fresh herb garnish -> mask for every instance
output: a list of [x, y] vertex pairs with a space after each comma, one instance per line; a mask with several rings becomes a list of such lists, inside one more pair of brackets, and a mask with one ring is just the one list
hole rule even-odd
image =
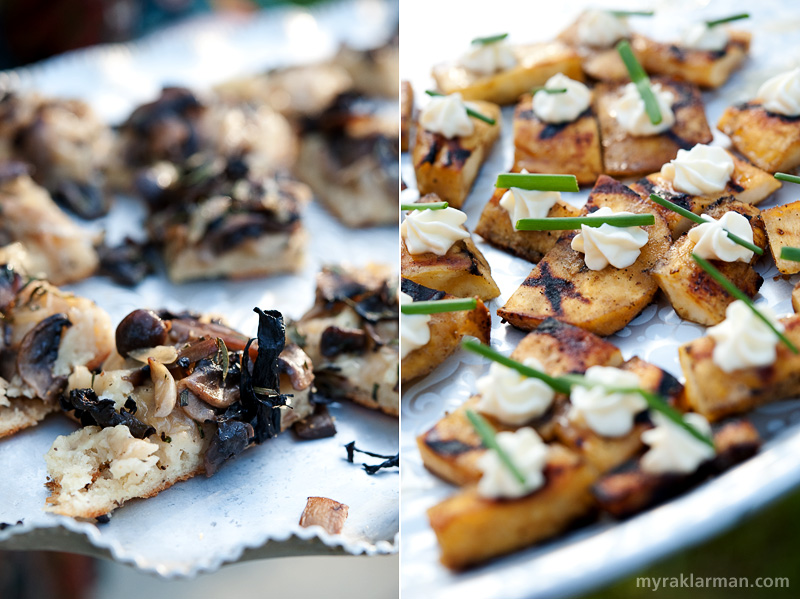
[[548, 94], [560, 94], [567, 93], [567, 88], [548, 88], [544, 86], [539, 86], [532, 88], [531, 93], [534, 94], [540, 91], [544, 92]]
[[800, 184], [800, 176], [794, 175], [779, 172], [774, 174], [775, 178], [781, 181], [789, 182], [793, 183]]
[[[710, 222], [670, 201], [655, 194], [651, 194], [650, 199], [654, 202], [698, 224], [702, 224]], [[763, 249], [724, 229], [726, 234], [733, 242], [753, 252], [758, 255], [763, 255]]]
[[656, 97], [652, 89], [650, 80], [646, 72], [635, 56], [627, 40], [623, 40], [618, 43], [616, 48], [628, 71], [631, 80], [635, 85], [645, 105], [645, 109], [652, 124], [657, 125], [661, 123], [663, 119]]
[[447, 208], [449, 206], [448, 202], [441, 202], [417, 203], [411, 203], [401, 204], [401, 210], [405, 211], [414, 210], [439, 210]]
[[554, 377], [543, 372], [532, 368], [503, 355], [489, 347], [469, 338], [461, 344], [464, 348], [484, 356], [507, 367], [515, 370], [524, 376], [542, 380], [556, 392], [569, 395], [572, 387], [578, 385], [586, 387], [600, 387], [608, 393], [635, 393], [643, 397], [650, 408], [660, 412], [698, 439], [714, 447], [713, 440], [707, 437], [684, 421], [681, 415], [669, 405], [665, 399], [656, 394], [641, 388], [615, 387], [589, 381], [582, 375], [575, 374]]
[[222, 384], [225, 385], [225, 383], [229, 369], [230, 362], [228, 349], [223, 339], [219, 337], [217, 338], [218, 352], [217, 356], [218, 358], [218, 362], [222, 368]]
[[744, 302], [758, 318], [764, 322], [793, 353], [796, 354], [800, 353], [795, 345], [782, 333], [778, 330], [770, 320], [759, 311], [750, 298], [728, 279], [718, 270], [706, 260], [693, 253], [692, 258], [732, 296]]
[[786, 246], [781, 249], [780, 258], [784, 260], [787, 260], [800, 262], [800, 248]]
[[[490, 125], [495, 125], [496, 121], [493, 119], [484, 115], [466, 106], [465, 107], [467, 114]], [[432, 97], [442, 97], [446, 95], [432, 90], [428, 90], [424, 93]]]
[[505, 450], [501, 447], [497, 441], [494, 429], [489, 424], [481, 415], [470, 409], [466, 409], [466, 415], [471, 424], [487, 449], [494, 450], [503, 464], [520, 484], [525, 485], [526, 479]]
[[712, 28], [719, 25], [735, 21], [749, 18], [749, 13], [741, 13], [718, 19], [705, 21], [705, 23], [708, 28]]
[[613, 15], [617, 17], [640, 16], [653, 16], [655, 11], [649, 10], [651, 11], [642, 10], [644, 11], [626, 10], [610, 10], [606, 11]]
[[496, 188], [508, 189], [512, 187], [525, 190], [546, 191], [571, 192], [579, 192], [579, 187], [575, 175], [561, 174], [537, 174], [515, 173], [503, 173], [498, 176], [495, 185]]
[[552, 231], [581, 229], [583, 225], [595, 228], [608, 224], [617, 227], [624, 227], [647, 226], [655, 224], [655, 216], [651, 214], [634, 214], [632, 215], [586, 216], [576, 217], [558, 217], [521, 219], [516, 222], [515, 229], [522, 231]]
[[401, 305], [401, 312], [408, 315], [419, 314], [432, 314], [459, 311], [470, 310], [474, 309], [477, 304], [476, 298], [458, 298], [454, 299], [447, 299], [431, 301], [422, 301]]
[[494, 36], [480, 37], [476, 38], [471, 41], [471, 44], [481, 45], [485, 45], [495, 43], [503, 40], [507, 38], [509, 34], [507, 33], [501, 33], [503, 34], [492, 35]]

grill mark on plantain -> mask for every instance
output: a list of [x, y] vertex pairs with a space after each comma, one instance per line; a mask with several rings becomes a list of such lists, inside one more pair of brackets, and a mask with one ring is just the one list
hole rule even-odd
[[446, 141], [447, 152], [444, 159], [444, 165], [449, 167], [462, 168], [466, 161], [472, 154], [471, 150], [462, 147], [457, 137]]
[[691, 197], [687, 194], [672, 191], [659, 187], [646, 178], [643, 178], [637, 182], [643, 188], [644, 188], [648, 197], [646, 199], [651, 202], [649, 199], [649, 194], [657, 194], [687, 210], [691, 210]]
[[413, 301], [432, 301], [444, 299], [446, 293], [442, 291], [438, 291], [424, 286], [409, 279], [402, 278], [401, 285], [401, 291], [412, 297]]
[[574, 283], [565, 279], [554, 276], [547, 262], [542, 262], [539, 266], [540, 273], [536, 276], [530, 276], [523, 282], [523, 286], [534, 287], [541, 287], [545, 296], [556, 315], [563, 315], [562, 302], [563, 298], [570, 298], [575, 299], [584, 303], [589, 303], [588, 299], [582, 296], [580, 292], [575, 289]]
[[439, 151], [441, 147], [441, 142], [442, 138], [438, 135], [433, 135], [431, 144], [430, 148], [428, 152], [420, 161], [418, 165], [419, 166], [426, 164], [434, 164]]
[[794, 123], [800, 121], [800, 116], [788, 116], [766, 110], [762, 105], [756, 102], [746, 102], [734, 105], [734, 108], [741, 111], [752, 110], [763, 110], [767, 116], [773, 118], [789, 123]]
[[479, 450], [483, 448], [483, 444], [468, 444], [456, 439], [441, 440], [435, 429], [426, 435], [424, 442], [432, 451], [441, 456], [454, 457], [473, 451]]

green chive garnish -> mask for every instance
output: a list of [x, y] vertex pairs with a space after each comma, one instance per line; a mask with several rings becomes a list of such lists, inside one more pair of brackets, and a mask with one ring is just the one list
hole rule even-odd
[[640, 16], [653, 16], [655, 11], [642, 11], [614, 10], [610, 10], [606, 11], [613, 15], [617, 17]]
[[800, 184], [800, 176], [783, 173], [779, 172], [774, 174], [775, 178], [782, 181]]
[[547, 88], [543, 86], [537, 86], [539, 87], [534, 87], [531, 91], [532, 94], [542, 91], [548, 94], [560, 94], [568, 92], [567, 88]]
[[651, 86], [650, 80], [646, 72], [639, 62], [636, 58], [627, 40], [623, 40], [618, 43], [616, 48], [628, 71], [631, 80], [636, 86], [644, 103], [649, 118], [652, 124], [657, 125], [662, 122], [662, 115], [656, 98]]
[[550, 231], [573, 230], [581, 229], [582, 225], [596, 228], [606, 224], [618, 227], [627, 227], [655, 225], [655, 216], [651, 214], [635, 214], [630, 215], [591, 216], [569, 217], [533, 218], [517, 220], [515, 228], [520, 231]]
[[[487, 123], [491, 125], [495, 125], [497, 121], [480, 113], [468, 107], [465, 107], [468, 115]], [[445, 95], [445, 94], [430, 90], [426, 90], [426, 94], [432, 97], [441, 97]]]
[[525, 190], [548, 191], [571, 192], [579, 192], [579, 187], [575, 175], [544, 174], [503, 173], [505, 174], [499, 174], [494, 187], [507, 189], [512, 187]]
[[[650, 199], [654, 202], [698, 224], [702, 224], [710, 222], [703, 219], [699, 216], [656, 194], [651, 194]], [[764, 251], [759, 247], [724, 229], [728, 237], [734, 242], [758, 255], [763, 255]]]
[[742, 301], [752, 310], [754, 314], [768, 326], [789, 349], [795, 354], [800, 353], [797, 348], [784, 334], [777, 330], [773, 323], [759, 311], [748, 296], [737, 287], [718, 270], [706, 260], [693, 253], [692, 258], [733, 297]]
[[708, 28], [712, 28], [718, 25], [749, 18], [749, 13], [741, 13], [715, 20], [711, 20], [704, 22]]
[[423, 314], [432, 314], [459, 311], [470, 310], [475, 309], [477, 302], [476, 298], [458, 298], [456, 299], [448, 299], [432, 301], [423, 301], [415, 302], [401, 306], [401, 312], [406, 315]]
[[784, 260], [796, 261], [800, 262], [800, 248], [792, 247], [783, 247], [780, 254], [780, 258]]
[[520, 484], [525, 485], [526, 481], [525, 477], [516, 466], [510, 457], [500, 445], [497, 441], [494, 429], [491, 426], [481, 415], [470, 409], [466, 409], [466, 416], [486, 447], [495, 451], [500, 459], [512, 475], [517, 479]]
[[449, 206], [448, 202], [415, 203], [401, 204], [401, 210], [405, 211], [416, 210], [439, 210], [447, 208]]
[[492, 35], [494, 36], [480, 37], [476, 38], [471, 41], [471, 44], [485, 45], [495, 43], [503, 40], [507, 38], [509, 34], [507, 33], [501, 33], [503, 34]]
[[474, 340], [468, 339], [461, 344], [464, 348], [484, 356], [507, 367], [511, 368], [523, 375], [541, 380], [558, 393], [569, 394], [572, 387], [577, 385], [585, 387], [600, 387], [609, 393], [637, 393], [645, 399], [649, 408], [661, 412], [666, 417], [684, 429], [697, 439], [714, 447], [713, 440], [707, 437], [685, 422], [681, 414], [670, 406], [666, 399], [652, 392], [636, 387], [616, 387], [588, 381], [585, 376], [578, 374], [564, 375], [560, 377], [553, 377], [507, 357]]

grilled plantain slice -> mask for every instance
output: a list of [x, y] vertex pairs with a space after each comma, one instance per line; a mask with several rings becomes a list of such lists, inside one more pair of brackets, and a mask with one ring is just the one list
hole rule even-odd
[[[768, 367], [742, 369], [729, 373], [724, 372], [713, 362], [712, 355], [715, 343], [711, 337], [703, 336], [679, 347], [679, 358], [686, 382], [686, 400], [688, 407], [704, 416], [710, 421], [715, 421], [727, 416], [746, 412], [762, 404], [794, 396], [800, 393], [800, 355], [796, 355], [782, 343], [777, 344], [777, 356], [773, 365]], [[800, 344], [800, 315], [796, 314], [779, 320], [785, 327], [784, 334], [796, 345]]]
[[531, 94], [525, 94], [515, 108], [513, 125], [515, 152], [515, 171], [525, 169], [533, 173], [545, 173], [574, 174], [581, 185], [592, 185], [602, 170], [599, 129], [594, 113], [589, 108], [574, 121], [557, 124], [546, 123], [538, 118], [533, 111]]
[[[734, 163], [734, 170], [723, 191], [707, 196], [695, 196], [676, 190], [671, 180], [663, 176], [660, 171], [647, 176], [630, 185], [631, 189], [638, 192], [644, 198], [649, 200], [649, 195], [655, 193], [699, 215], [718, 199], [730, 197], [742, 203], [757, 205], [781, 187], [781, 183], [769, 174], [729, 151]], [[666, 208], [656, 205], [658, 209], [667, 220], [675, 240], [688, 230], [692, 224], [689, 220]]]
[[[497, 188], [484, 208], [475, 230], [485, 240], [496, 247], [534, 263], [539, 261], [556, 243], [560, 235], [559, 231], [516, 231], [511, 215], [499, 204], [507, 189]], [[548, 213], [548, 217], [567, 217], [579, 215], [580, 211], [560, 199]]]
[[629, 80], [628, 72], [617, 51], [614, 47], [608, 48], [600, 48], [583, 45], [580, 41], [578, 33], [579, 23], [583, 15], [581, 15], [557, 36], [558, 40], [574, 48], [580, 56], [582, 69], [585, 74], [592, 79], [607, 82], [619, 82]]
[[598, 476], [594, 469], [580, 457], [561, 446], [553, 445], [544, 472], [546, 480], [544, 486], [527, 496], [517, 499], [494, 500], [481, 497], [474, 486], [466, 488], [428, 510], [430, 524], [436, 535], [441, 549], [441, 562], [450, 569], [462, 569], [545, 540], [563, 532], [576, 521], [591, 515], [594, 508], [590, 487]]
[[714, 435], [714, 441], [718, 452], [715, 458], [701, 465], [699, 469], [691, 474], [670, 473], [666, 474], [653, 474], [643, 471], [637, 462], [629, 464], [601, 478], [593, 487], [593, 493], [600, 507], [605, 511], [618, 518], [626, 518], [673, 497], [694, 486], [711, 475], [724, 471], [754, 455], [758, 450], [761, 443], [758, 433], [750, 423], [745, 421], [736, 421], [724, 424]]
[[717, 88], [726, 82], [733, 72], [741, 66], [749, 51], [751, 36], [750, 32], [729, 30], [730, 39], [726, 47], [719, 51], [696, 50], [682, 47], [678, 44], [658, 42], [636, 34], [632, 36], [632, 48], [648, 73], [670, 77], [677, 80], [684, 81], [706, 88]]
[[439, 88], [446, 94], [460, 92], [465, 100], [480, 100], [505, 105], [515, 103], [520, 96], [536, 86], [542, 85], [552, 76], [560, 72], [573, 79], [583, 80], [579, 55], [570, 47], [560, 42], [546, 42], [534, 44], [517, 46], [513, 49], [517, 62], [514, 67], [491, 75], [485, 75], [474, 72], [456, 63], [441, 64], [434, 67], [432, 74]]
[[[582, 373], [593, 365], [616, 366], [622, 364], [622, 354], [616, 346], [584, 330], [549, 318], [524, 338], [511, 354], [513, 359], [520, 361], [530, 358], [538, 359], [546, 372], [555, 376], [570, 373]], [[424, 465], [437, 476], [460, 486], [477, 482], [481, 475], [475, 463], [485, 450], [480, 439], [466, 417], [466, 409], [474, 409], [481, 397], [473, 396], [457, 409], [446, 415], [432, 428], [418, 437], [417, 442]], [[546, 440], [553, 439], [555, 406], [545, 415], [529, 423]], [[507, 431], [519, 428], [506, 425], [489, 415], [485, 415], [497, 431]], [[557, 395], [554, 406], [561, 405], [567, 401], [566, 397]]]
[[771, 173], [782, 171], [786, 172], [800, 165], [800, 117], [792, 117], [769, 112], [757, 102], [749, 102], [728, 107], [717, 124], [718, 129], [729, 136], [735, 148], [757, 166]]
[[[478, 299], [476, 308], [472, 310], [432, 314], [429, 323], [431, 338], [428, 344], [409, 353], [401, 362], [401, 380], [403, 384], [427, 375], [439, 365], [457, 349], [463, 337], [467, 335], [476, 337], [483, 343], [489, 344], [491, 327], [491, 315], [481, 300]], [[445, 299], [453, 299], [452, 295], [426, 287], [406, 278], [402, 278], [401, 290], [412, 297], [416, 301], [431, 301]]]
[[455, 208], [461, 207], [470, 191], [480, 168], [500, 134], [501, 126], [500, 109], [498, 105], [485, 102], [474, 102], [474, 109], [483, 115], [495, 120], [495, 124], [491, 125], [473, 117], [474, 131], [471, 136], [448, 139], [441, 134], [429, 132], [417, 123], [412, 158], [420, 195], [435, 193]]
[[[605, 472], [618, 466], [639, 453], [644, 448], [640, 438], [642, 432], [652, 427], [648, 411], [637, 414], [633, 429], [626, 435], [618, 437], [606, 437], [597, 433], [581, 422], [568, 419], [568, 406], [564, 405], [556, 419], [555, 434], [558, 441], [577, 453], [581, 454], [598, 472]], [[642, 388], [655, 392], [669, 400], [671, 404], [679, 405], [683, 403], [684, 388], [672, 375], [656, 366], [635, 357], [622, 364], [620, 369], [636, 373], [640, 380]]]
[[766, 210], [761, 213], [768, 237], [770, 249], [779, 271], [786, 276], [800, 272], [800, 262], [780, 259], [782, 247], [800, 247], [800, 200], [785, 205], [774, 207]]
[[792, 297], [792, 305], [795, 313], [800, 313], [800, 282], [795, 285], [793, 289], [791, 299]]
[[401, 81], [401, 101], [400, 105], [401, 125], [401, 151], [408, 151], [410, 144], [410, 129], [413, 116], [413, 89], [410, 82], [406, 81]]
[[603, 152], [604, 173], [614, 176], [632, 176], [656, 171], [665, 163], [675, 158], [679, 149], [689, 149], [699, 143], [709, 143], [713, 138], [707, 122], [699, 90], [694, 85], [657, 77], [653, 82], [661, 84], [662, 88], [672, 92], [676, 98], [672, 106], [676, 120], [672, 128], [657, 135], [637, 137], [629, 134], [619, 126], [611, 111], [612, 104], [622, 95], [623, 85], [602, 83], [595, 86], [593, 109], [599, 120]]
[[655, 224], [647, 227], [649, 239], [636, 262], [623, 270], [611, 266], [599, 271], [589, 270], [585, 265], [583, 254], [571, 249], [570, 244], [577, 231], [565, 232], [498, 312], [499, 316], [522, 330], [531, 330], [549, 316], [585, 329], [599, 335], [609, 335], [623, 328], [645, 307], [651, 302], [658, 288], [649, 270], [669, 249], [671, 237], [667, 224], [663, 217], [629, 188], [610, 177], [601, 174], [582, 213], [589, 214], [604, 206], [620, 211], [655, 214]]
[[[421, 285], [445, 292], [457, 297], [467, 297], [478, 296], [481, 300], [486, 301], [496, 298], [501, 293], [491, 275], [491, 269], [485, 258], [471, 238], [460, 240], [453, 244], [443, 257], [431, 252], [412, 254], [407, 249], [405, 242], [401, 237], [401, 275]], [[441, 199], [433, 193], [420, 199], [420, 202], [437, 202]]]
[[[652, 273], [656, 281], [669, 300], [676, 312], [681, 318], [707, 326], [717, 324], [725, 319], [725, 310], [734, 298], [726, 291], [691, 258], [695, 243], [685, 234], [674, 243], [667, 254], [654, 268]], [[759, 256], [755, 254], [750, 262], [728, 262], [713, 260], [714, 266], [751, 298], [755, 296], [763, 281], [762, 277], [752, 268]], [[711, 205], [706, 213], [715, 218], [719, 218], [726, 212], [733, 210], [748, 218], [753, 228], [754, 244], [764, 249], [766, 245], [766, 232], [758, 208], [730, 199], [722, 199]]]

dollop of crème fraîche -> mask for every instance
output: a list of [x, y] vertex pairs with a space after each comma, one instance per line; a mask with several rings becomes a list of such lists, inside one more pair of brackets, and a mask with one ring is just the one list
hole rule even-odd
[[[742, 300], [736, 300], [726, 308], [726, 320], [708, 329], [708, 334], [715, 342], [712, 357], [714, 363], [722, 370], [729, 373], [746, 368], [766, 366], [774, 363], [777, 356], [778, 337]], [[757, 310], [775, 326], [778, 331], [783, 332], [784, 328], [769, 306], [759, 306]]]
[[684, 30], [681, 39], [681, 47], [689, 49], [716, 52], [724, 50], [729, 42], [730, 36], [727, 28], [716, 26], [710, 27], [704, 22], [698, 22], [692, 24]]
[[671, 180], [676, 190], [693, 195], [707, 195], [721, 192], [725, 189], [735, 168], [733, 157], [724, 148], [699, 144], [688, 150], [679, 149], [675, 158], [661, 167], [661, 175], [667, 179]]
[[696, 243], [692, 251], [702, 258], [730, 262], [749, 262], [754, 257], [754, 252], [734, 242], [726, 233], [729, 232], [752, 244], [754, 239], [753, 230], [747, 218], [738, 212], [730, 211], [717, 220], [708, 215], [701, 215], [705, 222], [691, 229], [688, 234], [690, 240]]
[[474, 125], [467, 112], [467, 107], [460, 93], [455, 93], [449, 95], [431, 97], [428, 103], [422, 108], [419, 119], [420, 125], [427, 131], [440, 134], [449, 139], [457, 137], [464, 137], [474, 134]]
[[[711, 459], [716, 455], [714, 448], [698, 439], [681, 427], [660, 413], [654, 412], [652, 417], [655, 427], [642, 433], [641, 440], [651, 448], [641, 457], [640, 466], [644, 472], [655, 474], [675, 473], [686, 474], [694, 473], [701, 464]], [[711, 428], [708, 422], [702, 415], [695, 413], [688, 413], [683, 416], [684, 422], [705, 436], [711, 437]]]
[[488, 43], [474, 43], [469, 51], [462, 56], [459, 62], [462, 66], [469, 70], [482, 75], [491, 75], [495, 73], [513, 68], [517, 63], [517, 59], [511, 46], [504, 39]]
[[430, 252], [440, 256], [444, 256], [457, 241], [469, 238], [469, 233], [462, 227], [468, 217], [463, 211], [448, 207], [440, 210], [418, 210], [410, 211], [401, 225], [401, 235], [410, 254], [418, 254]]
[[800, 67], [794, 69], [771, 78], [762, 84], [757, 93], [757, 99], [761, 101], [763, 108], [771, 112], [793, 117], [800, 116]]
[[618, 41], [631, 36], [631, 31], [626, 18], [618, 16], [608, 10], [591, 9], [586, 11], [580, 16], [577, 26], [577, 39], [580, 44], [601, 48], [609, 48]]
[[658, 134], [669, 129], [675, 124], [676, 120], [672, 107], [676, 97], [671, 91], [663, 89], [659, 83], [655, 83], [651, 87], [662, 117], [661, 122], [657, 124], [652, 123], [646, 110], [644, 102], [637, 87], [634, 83], [627, 83], [623, 89], [623, 93], [611, 104], [610, 113], [624, 131], [633, 136], [649, 136]]
[[[498, 204], [507, 212], [513, 228], [516, 226], [517, 221], [530, 218], [544, 218], [548, 216], [550, 210], [561, 198], [560, 192], [529, 190], [511, 187], [504, 194]], [[520, 174], [529, 174], [527, 170], [523, 169]]]
[[[619, 268], [625, 268], [632, 265], [638, 259], [642, 247], [647, 244], [649, 236], [647, 231], [638, 226], [630, 227], [618, 227], [608, 224], [604, 224], [599, 227], [592, 227], [585, 225], [581, 225], [581, 232], [572, 239], [571, 246], [573, 250], [583, 253], [585, 262], [588, 268], [592, 270], [601, 270], [609, 265]], [[633, 215], [629, 212], [614, 212], [611, 208], [603, 207], [588, 216]]]
[[532, 109], [535, 115], [541, 120], [548, 123], [555, 124], [574, 121], [589, 107], [592, 97], [591, 92], [587, 86], [562, 74], [558, 73], [550, 78], [545, 84], [543, 88], [553, 90], [566, 89], [566, 92], [558, 93], [552, 93], [542, 90], [535, 92], [532, 98]]
[[[400, 347], [401, 359], [405, 358], [408, 354], [415, 350], [428, 344], [430, 340], [431, 336], [429, 323], [431, 319], [430, 314], [403, 314], [400, 320]], [[407, 305], [413, 303], [413, 298], [409, 295], [401, 291], [399, 294], [400, 306]]]
[[[523, 375], [515, 370], [494, 362], [490, 367], [488, 374], [477, 381], [477, 388], [481, 397], [476, 407], [478, 411], [492, 416], [501, 422], [513, 426], [520, 426], [544, 414], [551, 407], [555, 394], [554, 390], [541, 380]], [[540, 371], [544, 370], [541, 363], [533, 358], [525, 358], [522, 364]]]
[[571, 407], [569, 413], [570, 420], [583, 422], [597, 434], [607, 437], [619, 437], [628, 434], [633, 428], [635, 415], [647, 409], [647, 401], [636, 392], [609, 392], [605, 387], [612, 387], [628, 389], [640, 387], [640, 380], [635, 373], [612, 367], [592, 366], [585, 373], [586, 381], [599, 384], [597, 386], [585, 387], [576, 385], [572, 388], [570, 396]]
[[523, 476], [524, 483], [518, 480], [501, 459], [495, 450], [489, 449], [477, 460], [477, 465], [483, 474], [478, 484], [478, 492], [481, 496], [494, 499], [505, 498], [511, 499], [525, 496], [542, 487], [545, 482], [544, 469], [547, 463], [549, 448], [532, 428], [522, 428], [514, 432], [499, 432], [496, 436], [497, 442]]

